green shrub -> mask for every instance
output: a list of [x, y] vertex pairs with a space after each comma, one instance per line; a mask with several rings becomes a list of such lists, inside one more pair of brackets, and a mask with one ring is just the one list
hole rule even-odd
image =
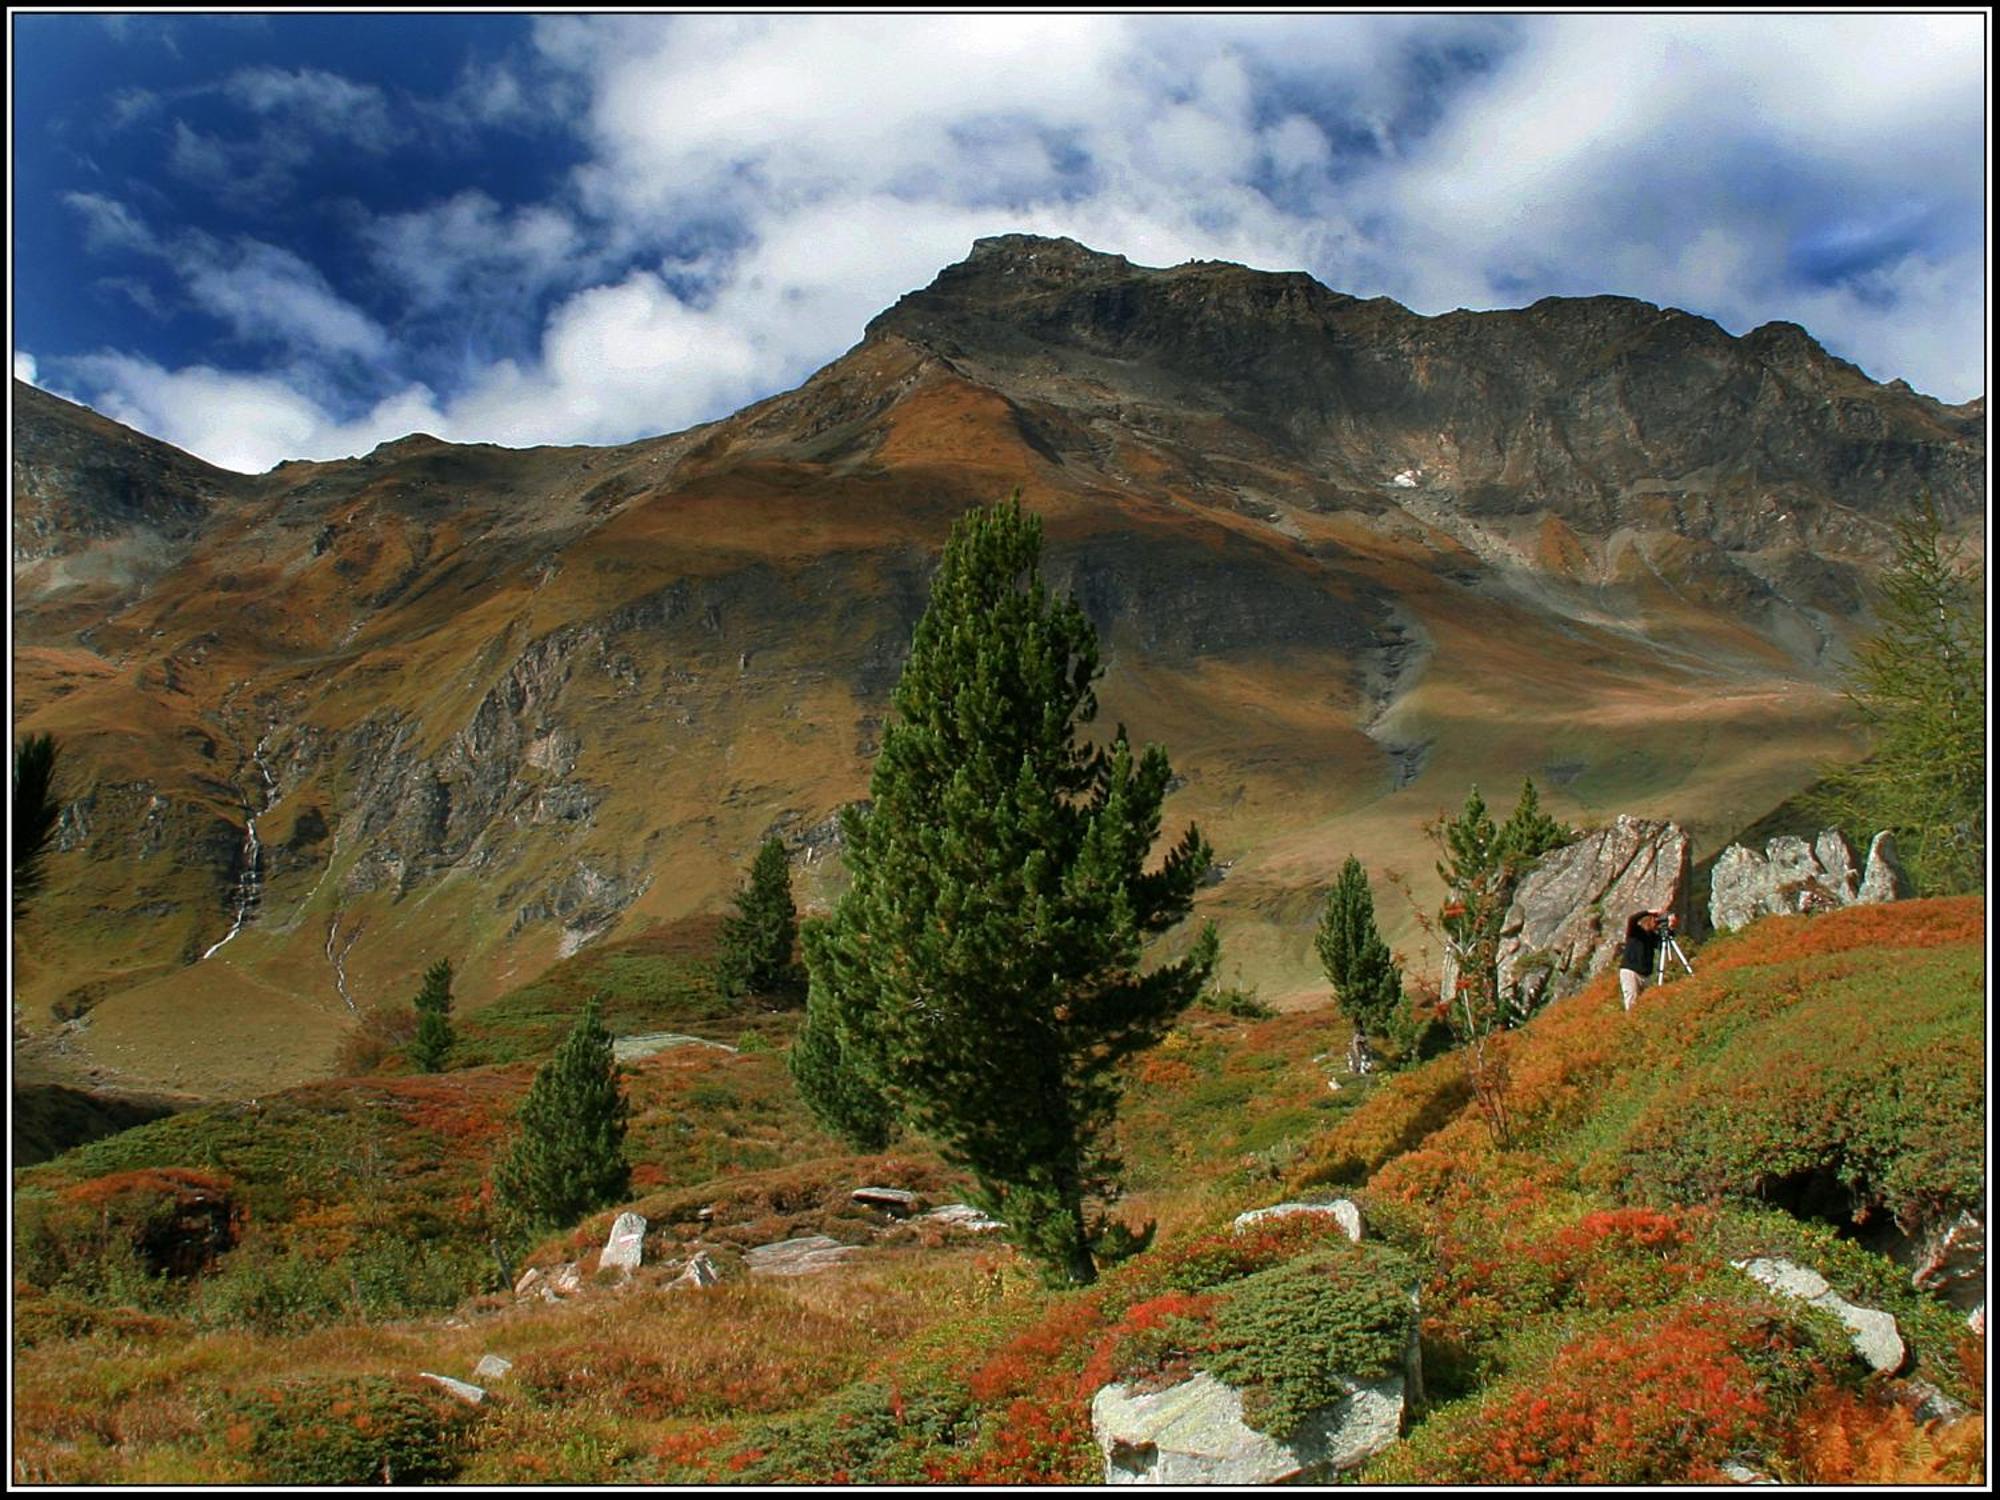
[[1378, 1247], [1352, 1247], [1304, 1257], [1251, 1275], [1230, 1288], [1215, 1311], [1203, 1367], [1244, 1393], [1245, 1422], [1277, 1437], [1291, 1434], [1308, 1414], [1350, 1395], [1354, 1382], [1380, 1378], [1399, 1368], [1414, 1314], [1410, 1291], [1416, 1268], [1399, 1253]]
[[757, 1425], [726, 1464], [745, 1483], [789, 1483], [914, 1484], [932, 1479], [931, 1468], [944, 1453], [970, 1438], [976, 1427], [976, 1411], [964, 1387], [943, 1379], [900, 1387], [868, 1382], [851, 1385], [802, 1415]]
[[264, 1479], [272, 1483], [309, 1485], [396, 1484], [448, 1479], [457, 1472], [475, 1416], [474, 1409], [420, 1380], [373, 1376], [347, 1379], [320, 1377], [283, 1381], [237, 1397], [226, 1432], [230, 1446], [245, 1451]]

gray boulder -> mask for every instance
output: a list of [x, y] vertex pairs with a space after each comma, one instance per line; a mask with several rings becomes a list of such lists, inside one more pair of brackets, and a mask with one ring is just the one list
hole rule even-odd
[[699, 1290], [718, 1284], [723, 1278], [722, 1272], [708, 1252], [699, 1250], [687, 1263], [680, 1275], [669, 1285], [668, 1290]]
[[1910, 894], [1912, 887], [1900, 864], [1893, 836], [1887, 830], [1876, 834], [1871, 843], [1865, 870], [1856, 898], [1856, 903], [1881, 903], [1904, 899]]
[[628, 1211], [620, 1214], [614, 1222], [605, 1246], [600, 1255], [598, 1267], [600, 1271], [616, 1270], [628, 1276], [641, 1265], [643, 1256], [643, 1241], [649, 1223], [643, 1215]]
[[1864, 870], [1857, 876], [1855, 856], [1838, 830], [1827, 829], [1812, 843], [1792, 835], [1770, 839], [1761, 855], [1741, 845], [1730, 845], [1717, 860], [1711, 879], [1710, 920], [1716, 931], [1732, 932], [1764, 916], [1831, 910], [1844, 906], [1902, 899], [1910, 890], [1896, 857], [1893, 838], [1886, 832], [1874, 836]]
[[1117, 1383], [1100, 1389], [1092, 1402], [1093, 1430], [1105, 1459], [1106, 1484], [1209, 1485], [1253, 1485], [1322, 1478], [1353, 1467], [1397, 1441], [1401, 1431], [1405, 1382], [1402, 1374], [1353, 1385], [1347, 1398], [1312, 1413], [1283, 1441], [1249, 1427], [1243, 1420], [1241, 1394], [1205, 1372], [1160, 1392], [1139, 1393]]
[[433, 1382], [450, 1394], [472, 1405], [481, 1405], [486, 1400], [487, 1392], [480, 1387], [446, 1376], [426, 1371], [419, 1371], [419, 1378]]
[[810, 1236], [753, 1248], [743, 1256], [745, 1269], [752, 1275], [773, 1276], [794, 1276], [811, 1274], [830, 1269], [855, 1253], [857, 1247], [844, 1244], [825, 1236]]
[[479, 1361], [473, 1372], [475, 1377], [482, 1380], [493, 1381], [506, 1377], [512, 1369], [512, 1361], [498, 1354], [486, 1353]]
[[[1667, 910], [1684, 919], [1691, 874], [1690, 837], [1676, 825], [1620, 815], [1611, 825], [1548, 854], [1520, 880], [1502, 924], [1496, 964], [1503, 991], [1515, 991], [1522, 1013], [1573, 993], [1616, 962], [1630, 914], [1643, 910]], [[1457, 974], [1448, 961], [1443, 993], [1454, 993]]]
[[1909, 1357], [1892, 1314], [1857, 1306], [1840, 1297], [1819, 1273], [1779, 1258], [1759, 1258], [1731, 1263], [1778, 1294], [1816, 1306], [1838, 1318], [1849, 1330], [1851, 1342], [1858, 1357], [1875, 1370], [1892, 1374], [1902, 1368]]
[[993, 1218], [970, 1204], [954, 1203], [941, 1206], [919, 1216], [920, 1221], [938, 1224], [946, 1228], [977, 1234], [994, 1233], [1007, 1227], [1003, 1222]]

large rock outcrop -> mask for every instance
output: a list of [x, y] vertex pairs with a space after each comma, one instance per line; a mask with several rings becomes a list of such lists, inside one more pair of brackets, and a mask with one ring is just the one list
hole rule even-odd
[[1241, 1394], [1213, 1376], [1203, 1373], [1164, 1390], [1142, 1394], [1116, 1384], [1100, 1389], [1092, 1403], [1093, 1430], [1105, 1455], [1107, 1484], [1244, 1485], [1320, 1479], [1354, 1467], [1398, 1440], [1404, 1406], [1405, 1378], [1401, 1373], [1370, 1382], [1355, 1382], [1346, 1399], [1312, 1413], [1293, 1433], [1280, 1441], [1245, 1424]]
[[[1502, 925], [1496, 964], [1503, 993], [1512, 991], [1522, 1013], [1573, 993], [1616, 961], [1629, 916], [1641, 910], [1666, 910], [1686, 920], [1691, 871], [1689, 836], [1675, 824], [1620, 815], [1612, 824], [1548, 854], [1518, 884]], [[1457, 975], [1447, 962], [1444, 991], [1450, 994]]]
[[1838, 830], [1827, 829], [1813, 843], [1792, 835], [1769, 839], [1762, 855], [1740, 845], [1732, 845], [1718, 858], [1711, 879], [1710, 920], [1716, 931], [1732, 932], [1763, 916], [1829, 910], [1844, 906], [1900, 899], [1909, 893], [1909, 883], [1900, 866], [1892, 834], [1884, 831], [1873, 838], [1864, 866], [1858, 869], [1853, 851]]

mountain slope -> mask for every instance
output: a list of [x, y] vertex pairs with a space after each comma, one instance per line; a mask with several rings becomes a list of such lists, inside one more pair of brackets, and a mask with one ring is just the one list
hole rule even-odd
[[[24, 933], [20, 1017], [33, 1030], [72, 1015], [76, 1053], [143, 1082], [247, 1093], [321, 1070], [356, 1007], [409, 992], [426, 962], [451, 956], [473, 1007], [582, 944], [715, 910], [769, 831], [788, 838], [809, 907], [838, 889], [834, 811], [865, 792], [873, 744], [943, 536], [957, 511], [1018, 489], [1048, 524], [1047, 577], [1075, 593], [1105, 638], [1104, 720], [1166, 745], [1184, 782], [1166, 816], [1201, 821], [1227, 871], [1203, 901], [1225, 930], [1224, 975], [1282, 999], [1316, 992], [1309, 932], [1321, 884], [1346, 852], [1423, 876], [1422, 821], [1479, 782], [1504, 793], [1530, 773], [1573, 820], [1625, 811], [1677, 817], [1709, 847], [1855, 749], [1839, 726], [1833, 682], [1898, 507], [1927, 490], [1959, 526], [1983, 515], [1983, 403], [1958, 410], [1868, 379], [1785, 326], [1734, 339], [1707, 321], [1613, 297], [1429, 319], [1286, 276], [1205, 263], [1152, 271], [1065, 241], [997, 238], [874, 320], [861, 344], [799, 387], [704, 428], [616, 448], [507, 450], [413, 436], [357, 459], [230, 477], [17, 385], [14, 504], [47, 538], [16, 564], [17, 731], [61, 735], [73, 780], [48, 896]], [[107, 588], [77, 578], [116, 494], [146, 495], [126, 533], [153, 550]]]

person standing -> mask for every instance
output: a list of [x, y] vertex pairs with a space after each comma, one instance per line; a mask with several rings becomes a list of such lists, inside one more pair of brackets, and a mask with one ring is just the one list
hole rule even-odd
[[1624, 1007], [1628, 1012], [1632, 1009], [1643, 986], [1656, 971], [1660, 949], [1664, 940], [1663, 923], [1664, 913], [1650, 910], [1635, 913], [1628, 921], [1619, 974]]

